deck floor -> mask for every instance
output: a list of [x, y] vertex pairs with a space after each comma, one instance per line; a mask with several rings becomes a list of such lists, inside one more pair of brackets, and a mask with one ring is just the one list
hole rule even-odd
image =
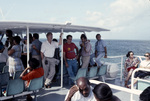
[[[37, 94], [37, 100], [40, 101], [64, 101], [66, 95], [68, 91], [68, 89], [71, 87], [67, 84], [65, 84], [63, 88], [60, 88], [60, 85], [58, 83], [60, 82], [55, 82], [57, 83], [53, 83], [51, 88], [47, 88], [49, 89], [45, 88], [41, 89]], [[114, 95], [115, 95], [121, 99], [121, 101], [130, 101], [130, 94], [122, 91], [112, 89]], [[108, 80], [105, 82], [117, 85], [122, 86], [125, 84], [121, 83], [119, 79], [114, 79], [116, 80]], [[13, 100], [14, 101], [26, 101], [26, 97], [24, 96], [22, 97], [20, 97]], [[133, 96], [134, 100], [135, 101], [139, 101], [139, 97], [136, 95]], [[33, 94], [32, 97], [34, 98]], [[93, 84], [92, 86], [94, 86]], [[8, 101], [10, 101], [9, 99]]]

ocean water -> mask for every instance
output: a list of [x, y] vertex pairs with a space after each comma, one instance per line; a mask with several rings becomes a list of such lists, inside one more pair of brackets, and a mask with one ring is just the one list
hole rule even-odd
[[[126, 55], [128, 51], [133, 51], [135, 55], [138, 55], [143, 56], [146, 52], [150, 52], [150, 41], [148, 40], [103, 40], [106, 42], [107, 48], [107, 55], [110, 56], [115, 56], [124, 55], [124, 56]], [[91, 42], [93, 53], [94, 51], [94, 47], [96, 40], [97, 39], [93, 40], [95, 39], [90, 39], [90, 44]], [[72, 40], [80, 49], [79, 44], [80, 39], [74, 39]], [[46, 41], [46, 39], [40, 39], [41, 43], [42, 42]], [[4, 44], [5, 39], [3, 39], [2, 41]], [[106, 59], [105, 61], [107, 61]]]
[[[110, 56], [117, 56], [124, 55], [124, 56], [129, 52], [127, 51], [132, 51], [134, 52], [134, 56], [135, 55], [143, 56], [146, 52], [150, 52], [150, 41], [146, 40], [103, 40], [106, 42], [107, 48], [107, 55]], [[94, 52], [95, 42], [97, 41], [96, 39], [94, 40], [95, 39], [90, 39], [90, 44], [91, 42], [93, 52]], [[73, 42], [79, 47], [77, 48], [81, 48], [79, 46], [79, 43], [80, 39], [73, 39], [72, 42]], [[104, 59], [104, 61], [108, 61], [106, 60], [116, 62], [120, 61], [117, 59]], [[42, 40], [42, 42], [46, 40], [47, 39], [40, 39], [41, 42]], [[125, 56], [124, 59], [126, 58]]]
[[[135, 55], [142, 55], [142, 57], [145, 53], [146, 52], [150, 52], [150, 41], [146, 40], [141, 41], [143, 40], [103, 40], [106, 42], [107, 48], [107, 55], [109, 56], [113, 56], [126, 55], [128, 51], [133, 51]], [[94, 51], [94, 47], [96, 40], [92, 39], [90, 39], [90, 44], [91, 42], [93, 53]], [[81, 40], [77, 39], [75, 39], [71, 41], [74, 42], [80, 49], [79, 45], [79, 41]], [[46, 40], [47, 39], [40, 39], [41, 42], [42, 40], [42, 42]]]

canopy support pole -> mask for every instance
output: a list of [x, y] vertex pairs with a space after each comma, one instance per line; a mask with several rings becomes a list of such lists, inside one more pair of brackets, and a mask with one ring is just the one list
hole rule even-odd
[[[61, 89], [63, 86], [63, 36], [62, 34], [62, 39], [61, 52]], [[63, 33], [63, 27], [61, 30], [61, 33]]]
[[26, 34], [27, 38], [27, 67], [29, 67], [28, 60], [29, 62], [29, 27], [27, 25], [27, 30]]

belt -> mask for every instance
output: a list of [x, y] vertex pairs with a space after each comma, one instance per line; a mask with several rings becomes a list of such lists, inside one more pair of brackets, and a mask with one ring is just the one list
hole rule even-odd
[[74, 59], [66, 59], [69, 60], [75, 60], [77, 58], [72, 58]]

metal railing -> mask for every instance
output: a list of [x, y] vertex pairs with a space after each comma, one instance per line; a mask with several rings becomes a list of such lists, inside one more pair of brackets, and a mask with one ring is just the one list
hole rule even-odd
[[[149, 80], [145, 80], [137, 78], [134, 78], [135, 73], [140, 70], [142, 71], [146, 71], [150, 72], [150, 69], [138, 68], [134, 70], [131, 77], [131, 90], [135, 90], [134, 87], [134, 80], [138, 80], [150, 83], [150, 81]], [[131, 94], [131, 99], [133, 99], [133, 94]]]
[[[116, 64], [121, 64], [120, 73], [120, 82], [122, 82], [123, 78], [122, 79], [123, 75], [123, 69], [124, 67], [123, 62], [124, 64], [123, 58], [126, 56], [124, 55], [121, 55], [117, 56], [109, 56], [105, 59], [109, 58], [107, 59], [111, 59], [120, 58], [120, 62]], [[139, 59], [141, 62], [143, 57], [144, 59], [144, 56], [134, 55], [139, 58]], [[107, 64], [107, 62], [104, 62], [104, 64]]]

